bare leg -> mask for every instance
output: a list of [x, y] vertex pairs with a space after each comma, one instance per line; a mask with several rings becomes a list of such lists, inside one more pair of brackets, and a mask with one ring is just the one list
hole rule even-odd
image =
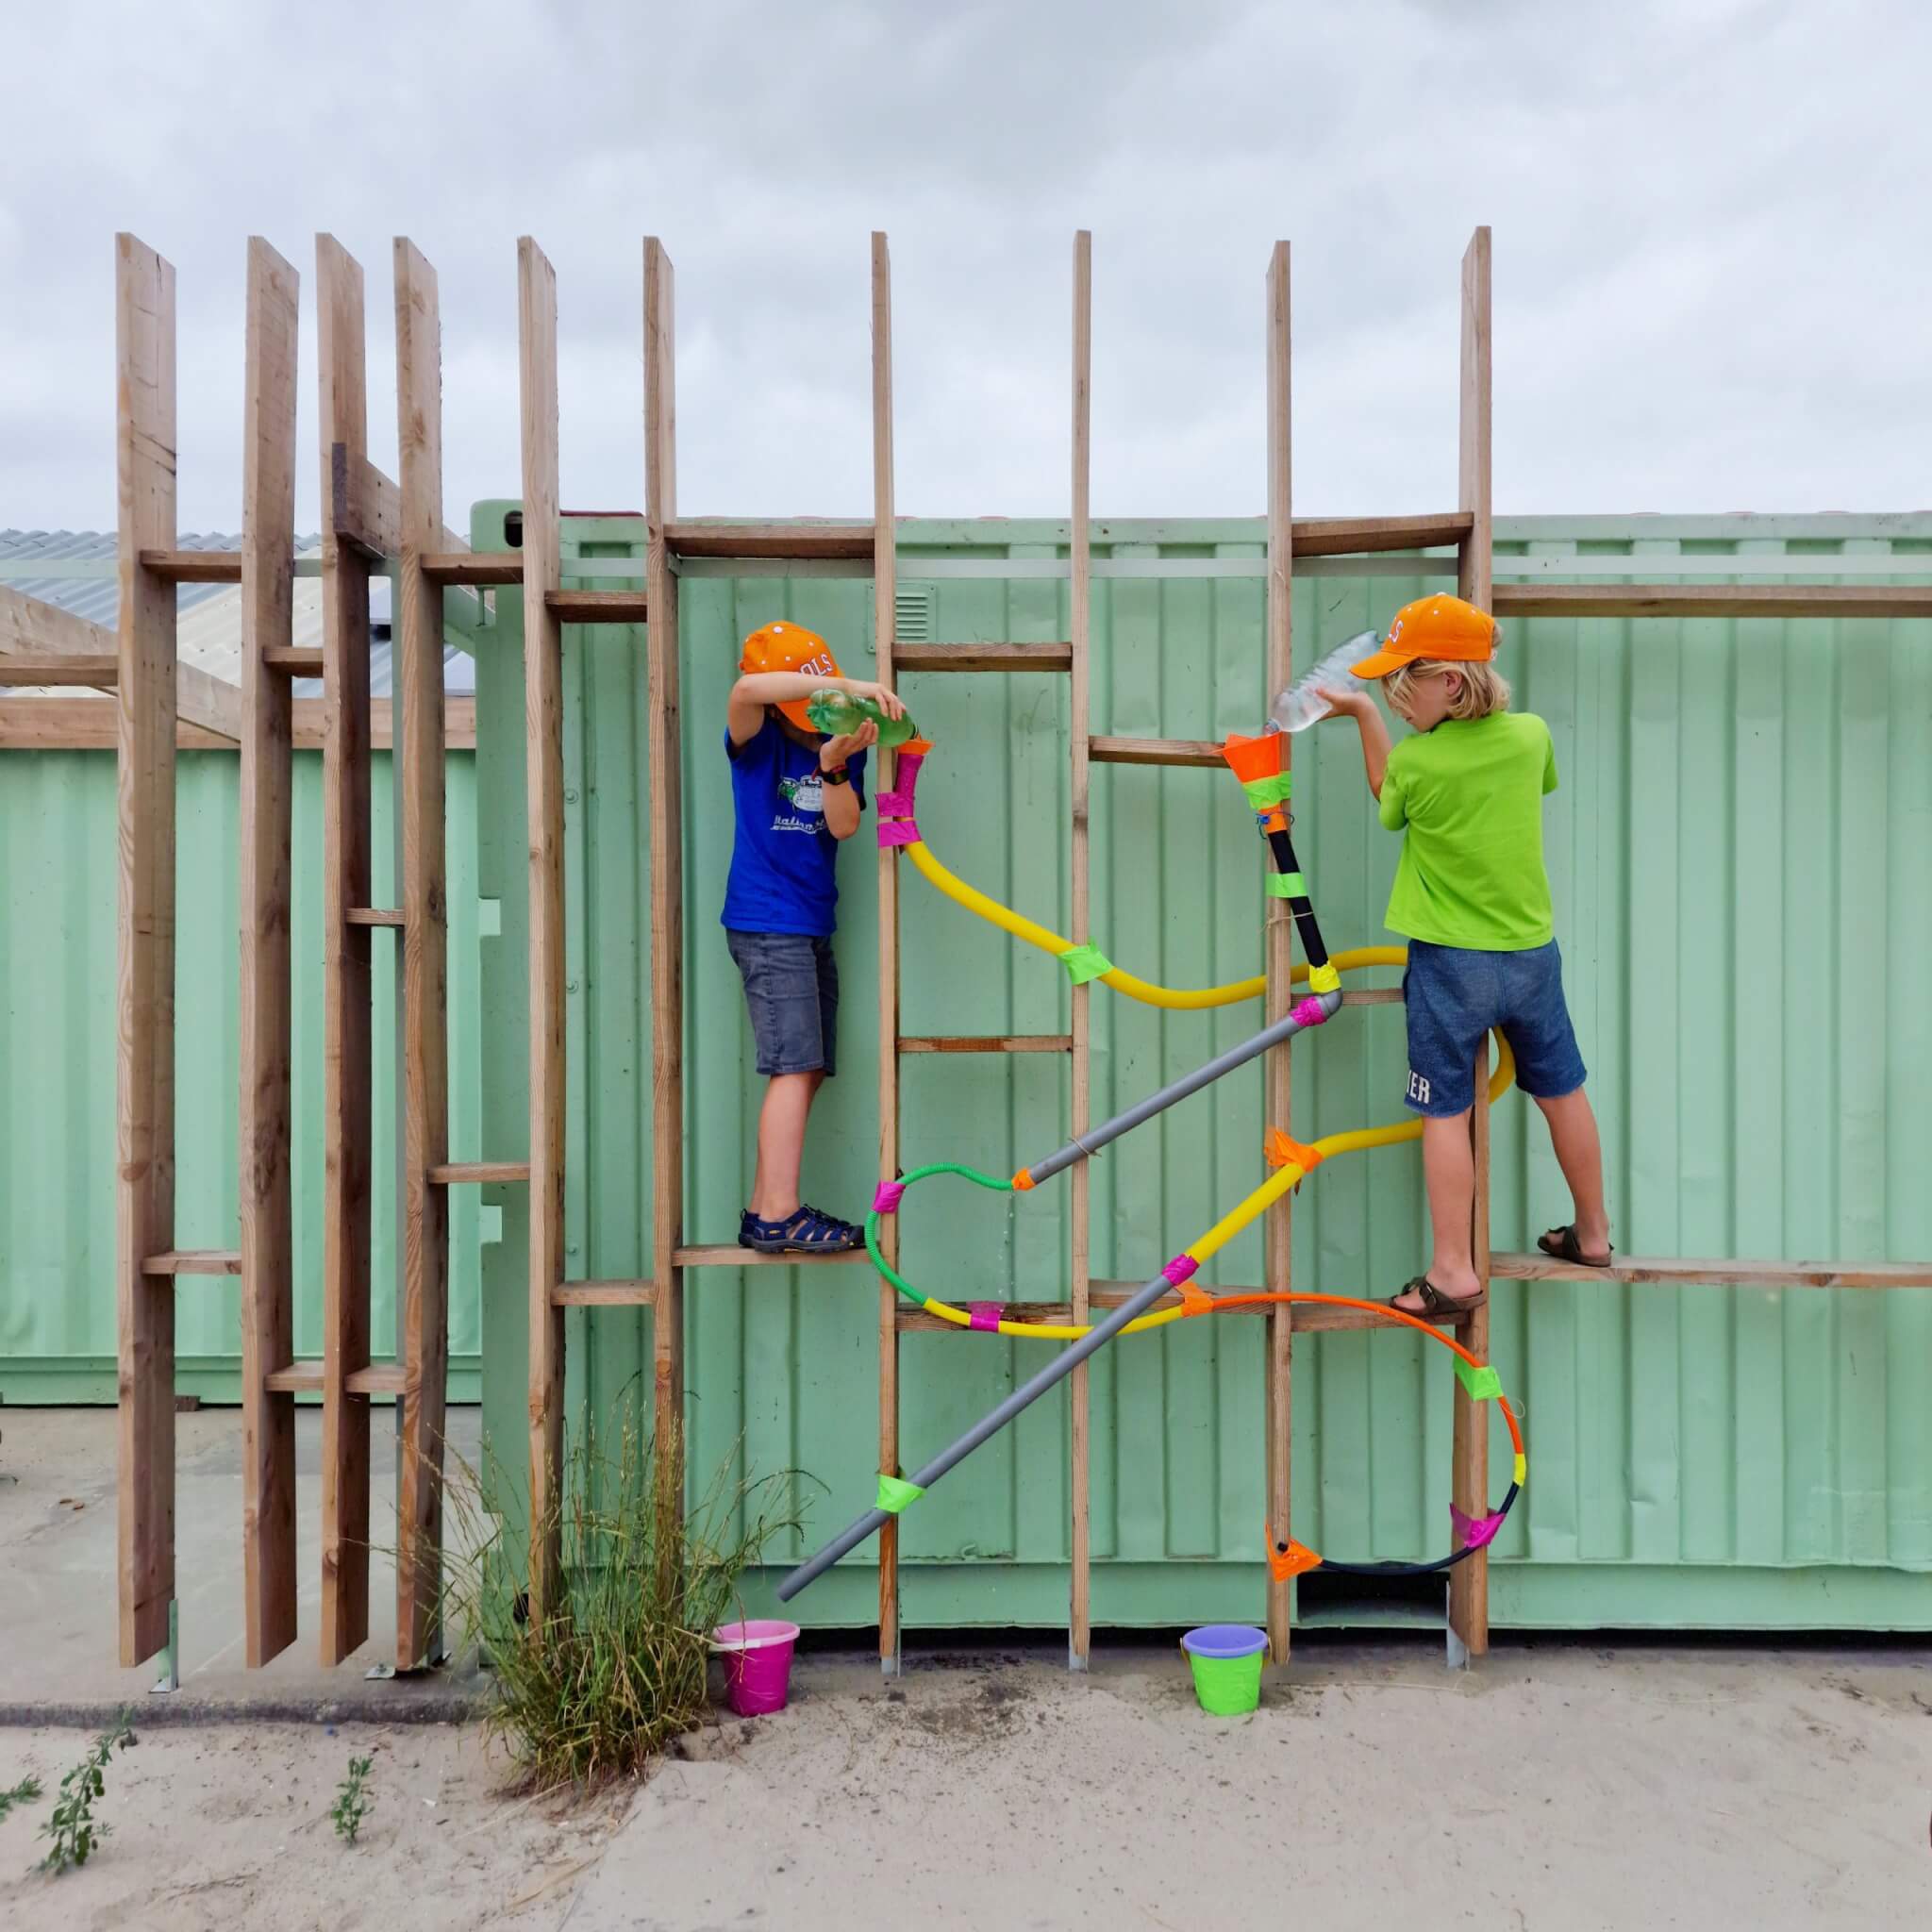
[[1604, 1196], [1602, 1157], [1598, 1125], [1585, 1091], [1581, 1089], [1555, 1099], [1536, 1099], [1550, 1127], [1554, 1150], [1573, 1197], [1577, 1244], [1586, 1256], [1602, 1256], [1609, 1250], [1609, 1229]]
[[[1471, 1111], [1467, 1110], [1446, 1119], [1423, 1118], [1423, 1158], [1432, 1230], [1432, 1257], [1425, 1274], [1443, 1296], [1460, 1299], [1475, 1295], [1482, 1288], [1474, 1269], [1471, 1228], [1474, 1186], [1474, 1154], [1470, 1137]], [[1395, 1305], [1407, 1312], [1421, 1312], [1420, 1297], [1403, 1297]]]
[[770, 1080], [759, 1115], [757, 1168], [750, 1206], [751, 1212], [765, 1222], [783, 1222], [796, 1212], [800, 1205], [799, 1180], [806, 1129], [812, 1102], [824, 1077], [823, 1072], [774, 1075]]

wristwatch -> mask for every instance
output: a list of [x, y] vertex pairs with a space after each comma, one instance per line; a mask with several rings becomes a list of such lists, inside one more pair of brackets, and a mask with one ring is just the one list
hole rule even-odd
[[843, 786], [849, 783], [849, 775], [845, 767], [842, 763], [837, 766], [824, 769], [822, 773], [823, 782], [827, 785], [836, 786]]

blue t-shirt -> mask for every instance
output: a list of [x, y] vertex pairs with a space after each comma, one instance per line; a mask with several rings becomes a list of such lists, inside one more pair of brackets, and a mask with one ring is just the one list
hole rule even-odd
[[[727, 728], [724, 742], [731, 767], [735, 817], [735, 840], [721, 923], [729, 929], [827, 937], [835, 930], [837, 843], [824, 821], [822, 777], [817, 750], [797, 742], [769, 712], [758, 731], [741, 745], [733, 745]], [[863, 752], [846, 760], [851, 785], [863, 808]]]

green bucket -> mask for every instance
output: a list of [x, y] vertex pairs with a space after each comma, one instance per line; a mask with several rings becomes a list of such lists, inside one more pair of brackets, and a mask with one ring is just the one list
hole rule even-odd
[[1261, 1630], [1245, 1625], [1218, 1624], [1199, 1627], [1187, 1633], [1180, 1641], [1191, 1664], [1198, 1702], [1203, 1711], [1215, 1715], [1241, 1715], [1257, 1708], [1267, 1636]]

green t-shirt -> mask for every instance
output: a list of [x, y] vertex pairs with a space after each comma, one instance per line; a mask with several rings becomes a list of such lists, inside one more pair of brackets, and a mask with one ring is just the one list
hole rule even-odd
[[1425, 942], [1487, 951], [1519, 951], [1544, 945], [1553, 938], [1552, 905], [1542, 849], [1541, 798], [1558, 783], [1548, 725], [1537, 715], [1502, 712], [1473, 721], [1444, 720], [1428, 732], [1410, 736], [1392, 747], [1378, 804], [1387, 829], [1407, 830], [1385, 921], [1391, 930]]

